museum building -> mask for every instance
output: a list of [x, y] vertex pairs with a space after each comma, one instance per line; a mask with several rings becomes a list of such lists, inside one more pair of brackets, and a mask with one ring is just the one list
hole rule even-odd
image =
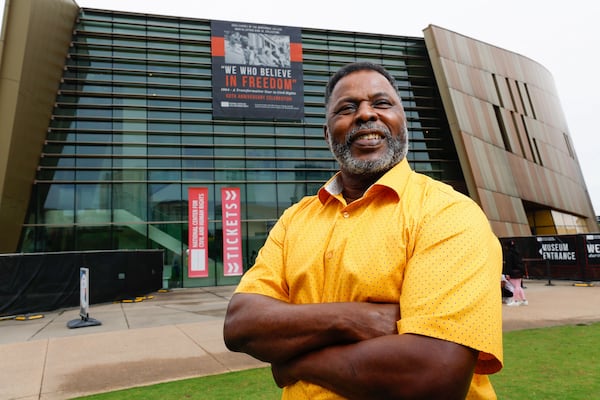
[[[274, 223], [284, 210], [305, 195], [313, 195], [338, 169], [323, 137], [325, 84], [338, 67], [353, 61], [369, 61], [381, 64], [395, 76], [407, 116], [410, 146], [408, 161], [413, 169], [447, 183], [474, 199], [483, 209], [498, 237], [598, 232], [598, 226], [551, 73], [546, 68], [527, 57], [436, 26], [424, 27], [423, 38], [155, 15], [83, 8], [72, 0], [21, 0], [6, 2], [0, 52], [0, 253], [35, 253], [135, 249], [164, 249], [164, 284], [172, 288], [237, 284], [240, 274], [249, 267]], [[206, 276], [194, 277], [187, 273], [191, 224], [201, 219], [199, 251], [206, 255]], [[227, 274], [223, 261], [233, 242], [240, 261], [239, 273]], [[192, 220], [190, 192], [202, 199]], [[239, 216], [226, 220], [225, 209], [239, 206]], [[238, 234], [230, 239], [225, 232]]]

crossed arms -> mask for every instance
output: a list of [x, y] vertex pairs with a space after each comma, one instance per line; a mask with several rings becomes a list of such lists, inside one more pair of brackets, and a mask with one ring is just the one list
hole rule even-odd
[[230, 350], [246, 353], [258, 359], [271, 363], [273, 376], [278, 386], [283, 387], [301, 380], [319, 385], [350, 399], [463, 399], [467, 393], [479, 352], [462, 345], [434, 338], [412, 334], [398, 334], [397, 322], [400, 318], [399, 304], [383, 304], [351, 302], [308, 304], [291, 304], [265, 296], [256, 294], [238, 293], [233, 296], [230, 302], [224, 326], [224, 341]]

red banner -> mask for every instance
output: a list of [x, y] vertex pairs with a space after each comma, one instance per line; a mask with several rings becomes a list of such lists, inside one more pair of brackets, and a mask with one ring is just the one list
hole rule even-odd
[[237, 276], [242, 275], [243, 271], [242, 252], [241, 222], [240, 192], [240, 188], [222, 188], [221, 191], [223, 226], [223, 270], [224, 276]]
[[189, 249], [188, 260], [188, 277], [193, 278], [204, 277], [208, 277], [208, 188], [188, 188], [188, 245]]

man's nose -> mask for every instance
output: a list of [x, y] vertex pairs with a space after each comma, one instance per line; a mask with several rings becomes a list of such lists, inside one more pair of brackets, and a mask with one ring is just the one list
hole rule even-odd
[[377, 113], [376, 113], [374, 108], [367, 102], [361, 102], [358, 107], [357, 113], [356, 114], [356, 118], [362, 121], [368, 121], [377, 119]]

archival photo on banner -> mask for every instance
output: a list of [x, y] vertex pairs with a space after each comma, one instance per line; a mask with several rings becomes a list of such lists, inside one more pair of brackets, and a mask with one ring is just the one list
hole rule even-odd
[[211, 25], [211, 39], [213, 94], [213, 117], [261, 119], [301, 120], [304, 115], [301, 28], [291, 27], [212, 20]]

